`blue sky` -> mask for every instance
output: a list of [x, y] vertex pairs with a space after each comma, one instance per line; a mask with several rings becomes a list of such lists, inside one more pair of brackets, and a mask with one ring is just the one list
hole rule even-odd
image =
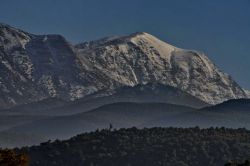
[[0, 21], [36, 34], [45, 34], [56, 33], [64, 35], [70, 41], [74, 43], [91, 40], [114, 35], [122, 35], [142, 31], [150, 33], [169, 43], [182, 48], [195, 49], [205, 52], [216, 64], [222, 70], [230, 74], [241, 85], [246, 88], [250, 89], [250, 76], [249, 72], [250, 66], [250, 0], [125, 0], [43, 0], [1, 0], [0, 7]]

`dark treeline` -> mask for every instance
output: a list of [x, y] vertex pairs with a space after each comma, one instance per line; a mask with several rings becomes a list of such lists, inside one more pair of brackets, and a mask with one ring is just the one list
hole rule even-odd
[[197, 127], [184, 129], [180, 128], [160, 128], [140, 129], [134, 128], [114, 130], [109, 129], [82, 134], [65, 141], [61, 141], [57, 140], [53, 142], [50, 141], [43, 143], [39, 146], [35, 146], [28, 148], [24, 148], [17, 150], [18, 152], [22, 151], [28, 154], [30, 158], [30, 162], [31, 166], [89, 166], [139, 166], [137, 165], [151, 166], [222, 166], [231, 161], [245, 161], [250, 155], [250, 131], [243, 129], [235, 129], [217, 128], [201, 129]]
[[235, 161], [231, 161], [224, 165], [227, 166], [250, 166], [250, 160], [246, 160], [243, 162]]

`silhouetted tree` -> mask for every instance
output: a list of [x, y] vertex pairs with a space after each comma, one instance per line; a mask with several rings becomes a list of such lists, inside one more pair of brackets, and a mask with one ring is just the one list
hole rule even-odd
[[0, 150], [0, 166], [28, 166], [29, 164], [29, 160], [27, 155], [22, 153], [23, 154], [17, 154], [12, 150]]

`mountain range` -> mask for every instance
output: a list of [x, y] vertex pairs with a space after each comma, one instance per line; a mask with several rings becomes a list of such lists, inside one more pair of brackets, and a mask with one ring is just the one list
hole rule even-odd
[[139, 128], [150, 127], [165, 127], [169, 126], [180, 127], [189, 127], [198, 126], [202, 127], [221, 126], [233, 128], [243, 127], [250, 128], [250, 110], [249, 91], [245, 90], [234, 81], [231, 76], [223, 72], [203, 53], [198, 51], [182, 49], [171, 45], [145, 32], [140, 32], [125, 36], [103, 38], [99, 40], [81, 43], [74, 45], [70, 43], [61, 35], [35, 35], [5, 24], [0, 24], [0, 138], [0, 147], [11, 147], [38, 144], [49, 139], [65, 139], [81, 133], [106, 128], [111, 125], [115, 128], [126, 128], [135, 126]]
[[0, 65], [0, 104], [1, 108], [8, 108], [18, 105], [37, 101], [53, 97], [59, 98], [63, 100], [70, 101], [78, 99], [102, 90], [113, 90], [125, 86], [135, 86], [139, 84], [158, 83], [175, 87], [184, 91], [209, 104], [215, 104], [220, 103], [229, 99], [246, 98], [249, 94], [235, 82], [229, 75], [222, 72], [202, 53], [197, 51], [181, 49], [164, 42], [153, 36], [145, 32], [132, 34], [127, 36], [105, 38], [100, 40], [82, 43], [74, 45], [69, 43], [62, 35], [37, 35], [31, 34], [5, 24], [0, 24], [0, 56], [1, 60]]

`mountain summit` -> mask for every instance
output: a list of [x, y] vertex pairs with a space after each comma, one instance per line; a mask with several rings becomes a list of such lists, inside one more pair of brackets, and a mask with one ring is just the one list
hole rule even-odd
[[52, 97], [57, 97], [66, 100], [74, 100], [104, 89], [114, 89], [126, 86], [135, 86], [139, 84], [158, 83], [171, 86], [176, 87], [210, 104], [215, 104], [229, 99], [242, 98], [247, 97], [245, 91], [228, 75], [220, 71], [204, 54], [197, 51], [180, 49], [164, 42], [149, 34], [144, 32], [121, 37], [114, 37], [73, 45], [67, 42], [65, 38], [59, 35], [37, 35], [31, 34], [4, 24], [0, 24], [0, 97], [1, 95], [0, 104], [1, 108], [11, 107], [18, 104], [27, 103]]
[[77, 54], [83, 67], [90, 70], [97, 70], [114, 82], [124, 85], [134, 86], [138, 84], [143, 84], [155, 82], [176, 87], [191, 94], [208, 103], [213, 104], [219, 103], [225, 100], [233, 98], [242, 98], [246, 97], [244, 90], [228, 75], [220, 71], [204, 54], [197, 51], [180, 49], [164, 42], [147, 33], [143, 32], [144, 33], [136, 33], [128, 36], [117, 38], [109, 38], [77, 45]]

